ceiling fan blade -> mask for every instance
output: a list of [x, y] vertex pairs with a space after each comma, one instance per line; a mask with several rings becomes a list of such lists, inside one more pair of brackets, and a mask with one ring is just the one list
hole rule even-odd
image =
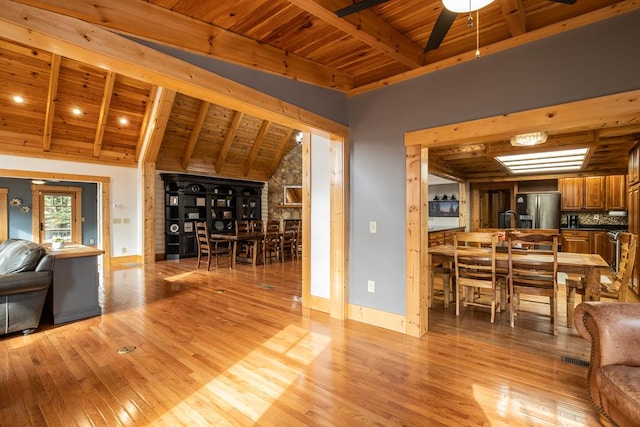
[[452, 12], [445, 8], [443, 8], [436, 22], [425, 47], [424, 52], [427, 52], [438, 48], [452, 25], [458, 13]]
[[344, 17], [361, 11], [386, 2], [390, 0], [364, 0], [357, 3], [354, 3], [348, 6], [338, 10], [335, 12], [338, 17]]
[[549, 0], [553, 2], [560, 3], [570, 5], [571, 5], [575, 4], [576, 0]]

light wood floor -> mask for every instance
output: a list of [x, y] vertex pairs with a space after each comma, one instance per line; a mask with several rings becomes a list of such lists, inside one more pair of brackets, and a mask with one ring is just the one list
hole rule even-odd
[[[0, 425], [5, 426], [126, 426], [130, 425], [351, 426], [369, 425], [386, 426], [582, 426], [599, 425], [586, 391], [586, 368], [562, 362], [559, 355], [585, 356], [587, 344], [564, 327], [559, 337], [522, 327], [508, 328], [504, 312], [492, 326], [485, 311], [469, 308], [460, 318], [437, 302], [430, 312], [432, 331], [420, 340], [353, 321], [334, 321], [324, 314], [300, 309], [300, 263], [296, 261], [266, 266], [238, 266], [236, 270], [194, 271], [195, 259], [180, 262], [172, 261], [111, 271], [103, 281], [103, 316], [54, 327], [46, 318], [37, 332], [29, 336], [13, 335], [0, 338]], [[135, 345], [135, 351], [119, 355], [118, 350]]]

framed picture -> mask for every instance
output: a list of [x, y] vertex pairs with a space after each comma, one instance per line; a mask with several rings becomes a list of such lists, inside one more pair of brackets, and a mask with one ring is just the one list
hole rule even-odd
[[187, 214], [188, 219], [198, 219], [199, 217], [199, 213], [197, 212], [191, 212]]
[[206, 199], [203, 197], [197, 197], [196, 200], [196, 206], [206, 206]]
[[228, 219], [232, 218], [232, 212], [230, 211], [223, 211], [223, 218]]
[[184, 232], [193, 232], [193, 223], [191, 222], [185, 222], [184, 225]]
[[170, 196], [169, 199], [169, 205], [173, 206], [177, 206], [178, 204], [178, 196]]
[[459, 202], [447, 200], [448, 201], [429, 201], [429, 217], [459, 217]]
[[217, 199], [216, 202], [216, 206], [219, 207], [226, 207], [227, 205], [226, 199]]

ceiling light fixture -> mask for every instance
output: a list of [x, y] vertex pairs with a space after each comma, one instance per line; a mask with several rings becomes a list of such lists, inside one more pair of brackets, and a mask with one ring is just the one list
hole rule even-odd
[[32, 184], [37, 185], [41, 185], [45, 184], [45, 181], [43, 180], [35, 179], [31, 181]]
[[478, 10], [488, 5], [495, 0], [442, 0], [444, 7], [453, 12], [460, 13], [466, 13]]
[[72, 113], [75, 115], [80, 115], [82, 114], [82, 110], [80, 108], [76, 107], [72, 109]]
[[579, 149], [565, 150], [545, 152], [530, 153], [495, 157], [495, 159], [503, 165], [510, 172], [514, 174], [532, 173], [562, 171], [577, 170], [581, 169], [588, 151], [587, 147]]
[[547, 132], [542, 131], [540, 132], [536, 132], [524, 134], [515, 135], [510, 138], [510, 142], [512, 146], [532, 146], [542, 144], [546, 141], [548, 136]]
[[25, 98], [19, 95], [15, 95], [14, 97], [13, 95], [13, 101], [16, 103], [21, 104], [25, 102]]
[[128, 119], [126, 117], [122, 117], [119, 119], [119, 123], [122, 125], [127, 125], [128, 123]]

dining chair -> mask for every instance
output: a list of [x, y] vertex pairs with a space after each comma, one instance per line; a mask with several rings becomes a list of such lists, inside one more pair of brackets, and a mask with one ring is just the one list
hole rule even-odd
[[495, 314], [499, 309], [500, 300], [499, 293], [502, 277], [496, 274], [496, 249], [498, 237], [496, 233], [466, 232], [457, 232], [454, 236], [454, 266], [456, 281], [456, 316], [460, 316], [460, 304], [465, 307], [469, 305], [490, 308], [491, 314], [491, 323], [495, 322]]
[[[600, 291], [600, 296], [606, 298], [615, 300], [618, 302], [626, 302], [629, 284], [635, 263], [637, 244], [637, 235], [630, 233], [620, 233], [620, 259], [618, 265], [618, 270], [614, 275], [608, 274], [601, 276]], [[584, 300], [586, 285], [586, 279], [583, 277], [570, 277], [566, 279], [567, 322], [569, 327], [574, 327], [573, 321], [573, 317], [575, 309], [575, 294], [581, 294]]]
[[511, 328], [515, 327], [515, 317], [521, 312], [520, 295], [530, 295], [549, 298], [550, 310], [550, 316], [552, 321], [553, 335], [558, 335], [558, 284], [557, 280], [558, 270], [558, 236], [554, 234], [517, 233], [508, 235], [508, 290], [510, 321]]
[[280, 220], [271, 219], [273, 220], [268, 220], [267, 225], [267, 232], [275, 232], [279, 233], [280, 231]]
[[219, 265], [219, 258], [226, 255], [229, 259], [229, 269], [232, 265], [231, 256], [231, 241], [225, 240], [211, 240], [208, 226], [206, 221], [205, 221], [195, 223], [195, 230], [198, 253], [196, 269], [200, 269], [200, 264], [204, 257], [207, 256], [207, 270], [209, 272], [212, 255], [215, 259], [215, 265], [217, 269]]
[[267, 264], [267, 259], [271, 260], [275, 257], [276, 262], [280, 261], [280, 244], [279, 237], [280, 239], [279, 231], [279, 227], [274, 230], [273, 228], [267, 231], [264, 238], [262, 242], [262, 246], [263, 264]]

